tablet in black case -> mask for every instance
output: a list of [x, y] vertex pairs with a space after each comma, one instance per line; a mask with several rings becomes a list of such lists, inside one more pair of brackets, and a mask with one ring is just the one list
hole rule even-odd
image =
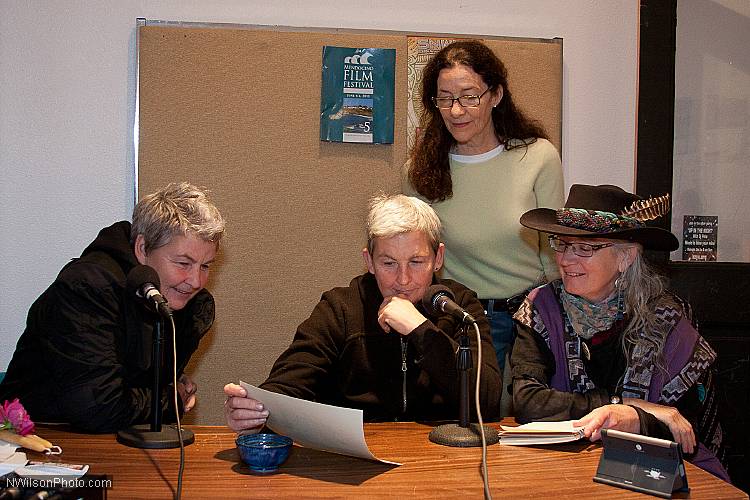
[[664, 498], [671, 498], [672, 493], [678, 491], [689, 491], [680, 445], [675, 442], [609, 429], [603, 429], [601, 434], [604, 448], [594, 481], [646, 493]]

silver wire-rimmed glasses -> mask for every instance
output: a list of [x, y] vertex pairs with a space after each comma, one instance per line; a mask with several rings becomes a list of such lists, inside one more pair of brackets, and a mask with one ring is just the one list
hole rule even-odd
[[580, 257], [589, 257], [593, 256], [594, 252], [601, 249], [614, 246], [614, 243], [607, 243], [594, 245], [585, 243], [569, 243], [562, 240], [554, 235], [549, 235], [549, 243], [554, 252], [563, 253], [570, 247], [574, 254]]
[[489, 91], [491, 87], [489, 87], [479, 95], [464, 95], [457, 97], [432, 97], [432, 100], [437, 108], [444, 109], [449, 109], [453, 107], [454, 102], [458, 101], [462, 107], [469, 107], [471, 108], [480, 106], [481, 97]]

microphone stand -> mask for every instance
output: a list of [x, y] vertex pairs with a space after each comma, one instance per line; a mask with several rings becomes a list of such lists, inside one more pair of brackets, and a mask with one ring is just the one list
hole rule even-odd
[[[437, 444], [455, 447], [473, 447], [482, 446], [482, 438], [479, 424], [470, 422], [469, 373], [473, 365], [470, 347], [470, 338], [466, 330], [472, 325], [465, 317], [460, 328], [459, 347], [456, 356], [456, 365], [459, 375], [459, 423], [445, 424], [435, 427], [428, 436], [431, 441]], [[488, 445], [497, 443], [499, 439], [498, 431], [488, 426], [483, 426], [486, 441]]]
[[[151, 424], [134, 425], [117, 433], [117, 441], [130, 447], [153, 449], [175, 448], [180, 446], [180, 440], [184, 446], [194, 442], [194, 435], [192, 431], [183, 428], [179, 430], [175, 426], [169, 425], [161, 426], [162, 414], [161, 397], [163, 385], [161, 378], [161, 374], [164, 358], [163, 349], [165, 342], [163, 331], [165, 314], [159, 314], [159, 318], [155, 325], [152, 352], [152, 367], [153, 371], [151, 401]], [[176, 359], [172, 361], [176, 363]]]

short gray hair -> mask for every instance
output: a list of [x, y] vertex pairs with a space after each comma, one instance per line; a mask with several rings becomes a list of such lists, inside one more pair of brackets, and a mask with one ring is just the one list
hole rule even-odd
[[218, 209], [208, 198], [208, 191], [186, 182], [171, 183], [162, 189], [144, 197], [136, 204], [133, 213], [131, 233], [131, 244], [135, 244], [138, 235], [143, 235], [146, 253], [168, 244], [174, 235], [182, 235], [193, 234], [204, 241], [218, 243], [224, 234], [225, 222]]
[[367, 245], [368, 251], [372, 254], [374, 250], [374, 239], [379, 238], [387, 238], [408, 232], [421, 231], [426, 235], [433, 251], [437, 252], [441, 239], [442, 225], [437, 215], [431, 206], [419, 199], [401, 194], [393, 195], [379, 194], [370, 199], [366, 227], [368, 241]]

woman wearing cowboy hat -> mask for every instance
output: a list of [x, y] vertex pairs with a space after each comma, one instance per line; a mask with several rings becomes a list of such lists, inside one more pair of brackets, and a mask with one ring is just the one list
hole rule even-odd
[[697, 332], [688, 304], [666, 290], [663, 279], [652, 271], [643, 257], [643, 249], [673, 251], [680, 245], [674, 234], [656, 227], [646, 227], [644, 223], [669, 211], [668, 196], [644, 200], [615, 186], [573, 185], [564, 209], [557, 210], [538, 208], [525, 213], [519, 221], [525, 226], [548, 234], [562, 278], [532, 291], [514, 317], [519, 329], [511, 360], [515, 416], [518, 421], [578, 419], [573, 425], [583, 426], [585, 437], [597, 441], [603, 427], [678, 441], [691, 462], [728, 481], [728, 475], [717, 457], [723, 455], [712, 366], [717, 354]]

